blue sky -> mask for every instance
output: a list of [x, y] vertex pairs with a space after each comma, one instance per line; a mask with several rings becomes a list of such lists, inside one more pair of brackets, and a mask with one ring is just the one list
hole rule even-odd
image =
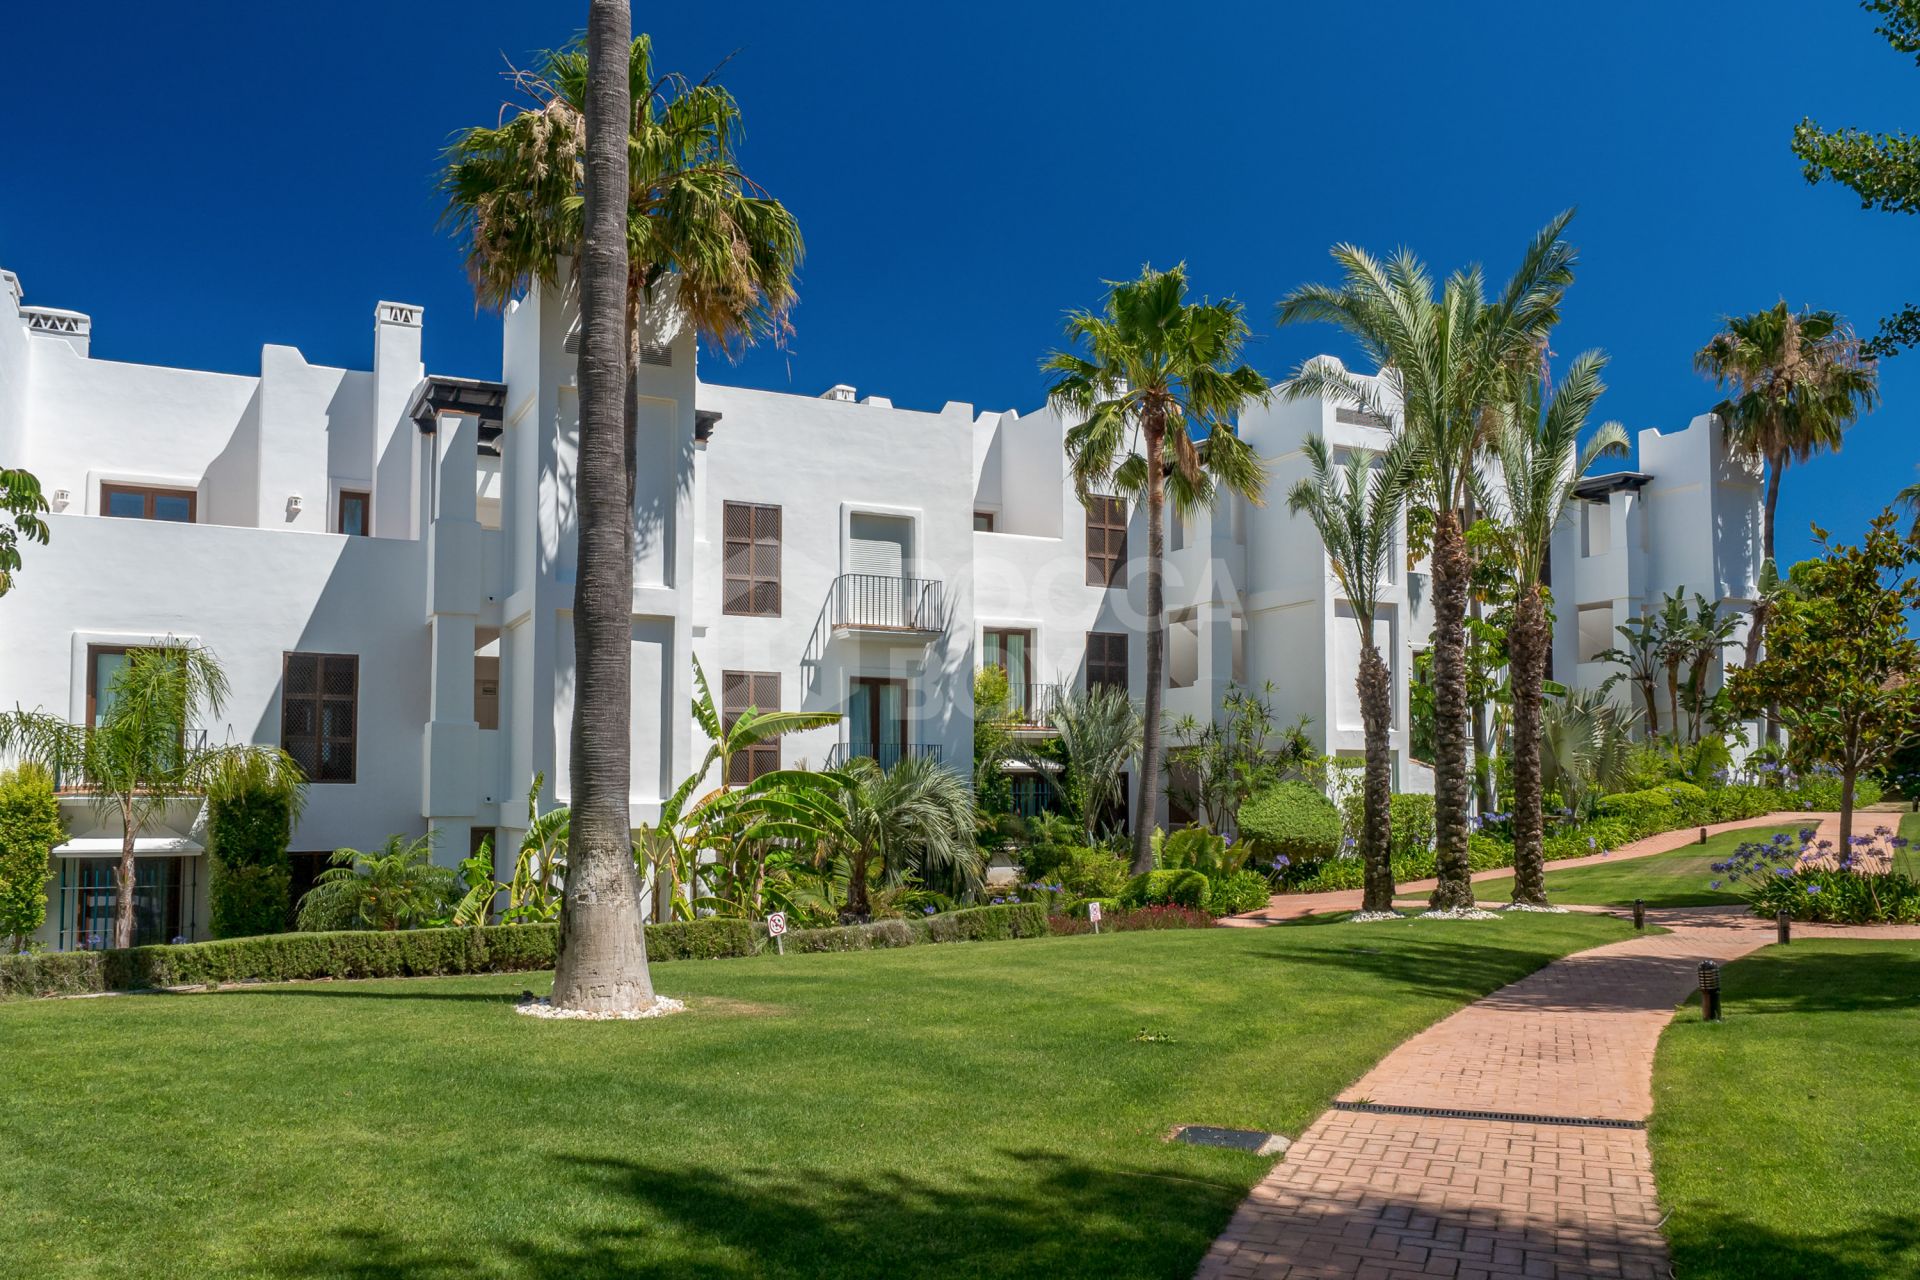
[[[1786, 144], [1799, 118], [1889, 128], [1920, 126], [1920, 68], [1888, 49], [1853, 6], [1765, 3], [1740, 6], [1615, 3], [1432, 5], [809, 5], [639, 6], [662, 64], [699, 74], [738, 49], [724, 76], [746, 111], [745, 167], [798, 213], [809, 245], [791, 349], [704, 363], [706, 378], [813, 394], [839, 381], [911, 406], [1033, 407], [1043, 396], [1037, 365], [1067, 308], [1096, 303], [1101, 279], [1186, 259], [1201, 291], [1241, 298], [1256, 325], [1250, 360], [1276, 378], [1317, 350], [1347, 351], [1331, 331], [1271, 327], [1272, 303], [1300, 281], [1329, 278], [1328, 246], [1345, 239], [1382, 252], [1408, 244], [1440, 269], [1479, 259], [1503, 276], [1528, 234], [1572, 204], [1584, 263], [1554, 349], [1563, 358], [1597, 345], [1613, 355], [1603, 413], [1630, 427], [1678, 428], [1715, 398], [1689, 361], [1723, 314], [1788, 301], [1839, 309], [1864, 327], [1920, 292], [1920, 221], [1860, 210], [1846, 191], [1806, 186]], [[434, 160], [453, 129], [497, 116], [503, 61], [564, 40], [584, 21], [585, 3], [389, 3], [28, 6], [8, 15], [10, 126], [0, 169], [0, 264], [21, 274], [29, 302], [91, 312], [99, 357], [255, 373], [262, 342], [297, 344], [314, 361], [366, 367], [374, 300], [424, 303], [427, 360], [433, 372], [498, 375], [498, 318], [474, 312], [454, 246], [435, 230]], [[1789, 474], [1782, 504], [1782, 555], [1805, 554], [1811, 518], [1849, 536], [1915, 472], [1919, 351], [1886, 366], [1883, 409], [1853, 429], [1842, 454]]]

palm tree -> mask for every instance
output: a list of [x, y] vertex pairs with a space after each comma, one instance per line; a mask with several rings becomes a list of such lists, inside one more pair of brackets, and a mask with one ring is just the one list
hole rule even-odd
[[1682, 701], [1688, 713], [1688, 741], [1697, 744], [1701, 739], [1711, 706], [1707, 685], [1715, 661], [1727, 649], [1735, 645], [1740, 616], [1737, 612], [1723, 613], [1717, 603], [1695, 592], [1694, 614], [1690, 628], [1690, 645], [1687, 657], [1688, 674], [1682, 689]]
[[1895, 496], [1894, 503], [1907, 509], [1913, 517], [1912, 533], [1920, 533], [1920, 480], [1903, 487]]
[[1248, 332], [1240, 305], [1234, 301], [1189, 303], [1184, 263], [1162, 273], [1146, 266], [1137, 281], [1110, 281], [1102, 312], [1071, 312], [1065, 331], [1075, 350], [1051, 353], [1041, 368], [1053, 376], [1049, 400], [1063, 413], [1079, 419], [1064, 441], [1082, 502], [1109, 484], [1131, 498], [1144, 497], [1147, 511], [1145, 728], [1133, 834], [1133, 869], [1137, 874], [1153, 866], [1152, 838], [1161, 790], [1163, 742], [1162, 710], [1166, 639], [1163, 591], [1164, 509], [1169, 492], [1181, 512], [1211, 506], [1221, 485], [1257, 503], [1264, 487], [1265, 465], [1233, 429], [1232, 420], [1247, 405], [1267, 402], [1270, 392], [1263, 376], [1237, 360]]
[[1575, 689], [1545, 703], [1541, 719], [1542, 787], [1556, 791], [1570, 808], [1583, 817], [1589, 812], [1593, 798], [1617, 786], [1625, 775], [1631, 755], [1631, 732], [1638, 714], [1611, 701], [1604, 690]]
[[1661, 609], [1654, 617], [1658, 635], [1657, 653], [1665, 673], [1672, 738], [1676, 747], [1681, 744], [1682, 731], [1680, 717], [1680, 671], [1688, 662], [1694, 650], [1693, 617], [1689, 610], [1684, 589], [1678, 589], [1663, 596]]
[[842, 855], [848, 868], [845, 918], [864, 922], [870, 915], [869, 877], [876, 872], [888, 883], [898, 883], [911, 873], [922, 883], [954, 891], [956, 896], [977, 891], [982, 881], [984, 861], [975, 840], [972, 795], [967, 779], [929, 757], [905, 755], [888, 769], [866, 756], [852, 760], [838, 775], [843, 781], [844, 829], [821, 847], [824, 856]]
[[802, 245], [794, 218], [743, 174], [733, 158], [740, 113], [732, 97], [716, 84], [654, 73], [650, 39], [633, 39], [626, 0], [592, 0], [585, 42], [545, 55], [537, 72], [514, 75], [529, 103], [497, 126], [468, 129], [449, 147], [441, 186], [448, 201], [444, 219], [465, 242], [468, 273], [480, 304], [499, 309], [528, 287], [558, 285], [569, 266], [580, 300], [578, 514], [570, 856], [553, 1002], [560, 1007], [613, 1012], [642, 1009], [653, 1001], [628, 813], [633, 480], [636, 455], [634, 385], [642, 309], [670, 287], [672, 304], [708, 339], [726, 348], [783, 331]]
[[1627, 679], [1641, 693], [1649, 736], [1657, 737], [1660, 731], [1656, 687], [1661, 667], [1661, 640], [1659, 626], [1655, 618], [1643, 614], [1615, 627], [1625, 643], [1600, 652], [1593, 660], [1617, 665], [1623, 669], [1607, 677], [1601, 689], [1607, 690], [1618, 680]]
[[[1105, 810], [1126, 804], [1122, 780], [1129, 762], [1140, 754], [1145, 731], [1141, 714], [1124, 689], [1110, 684], [1068, 691], [1049, 711], [1049, 722], [1056, 731], [1066, 762], [1066, 797], [1080, 814], [1088, 844], [1094, 843], [1097, 823]], [[1056, 788], [1062, 785], [1051, 771], [1042, 772]]]
[[[103, 818], [119, 820], [123, 838], [117, 870], [113, 946], [121, 949], [135, 944], [135, 852], [138, 833], [169, 805], [204, 793], [210, 781], [254, 767], [267, 772], [298, 769], [276, 748], [235, 745], [204, 746], [202, 723], [219, 715], [228, 693], [228, 680], [214, 654], [198, 644], [171, 642], [131, 650], [110, 678], [102, 707], [93, 726], [73, 724], [45, 710], [0, 712], [0, 750], [45, 767], [85, 793]], [[272, 757], [253, 767], [246, 758], [257, 755]]]
[[1725, 328], [1695, 355], [1695, 368], [1731, 394], [1715, 408], [1732, 451], [1765, 463], [1768, 474], [1764, 501], [1763, 560], [1775, 560], [1776, 509], [1782, 476], [1791, 462], [1804, 462], [1820, 450], [1839, 450], [1843, 431], [1878, 401], [1877, 364], [1863, 353], [1857, 336], [1835, 312], [1810, 309], [1792, 313], [1783, 299], [1772, 308], [1744, 316], [1724, 318]]
[[432, 864], [433, 835], [429, 833], [411, 840], [398, 834], [390, 836], [381, 849], [370, 853], [344, 847], [331, 854], [332, 867], [321, 873], [314, 887], [302, 898], [298, 908], [298, 924], [302, 931], [356, 930], [396, 930], [426, 925], [449, 912], [457, 885], [454, 869]]
[[1332, 252], [1344, 275], [1341, 285], [1303, 285], [1279, 304], [1276, 315], [1281, 325], [1318, 319], [1344, 328], [1380, 370], [1379, 381], [1352, 375], [1334, 361], [1309, 360], [1286, 385], [1290, 397], [1324, 396], [1379, 415], [1403, 414], [1404, 429], [1414, 435], [1425, 463], [1418, 493], [1432, 509], [1433, 645], [1437, 886], [1430, 901], [1434, 910], [1471, 909], [1474, 902], [1468, 861], [1469, 733], [1465, 620], [1471, 566], [1461, 516], [1468, 499], [1468, 480], [1484, 450], [1492, 409], [1503, 401], [1514, 375], [1536, 363], [1571, 279], [1576, 254], [1561, 237], [1572, 211], [1558, 216], [1532, 240], [1516, 272], [1497, 298], [1487, 299], [1484, 272], [1478, 266], [1451, 274], [1438, 291], [1426, 265], [1404, 250], [1384, 264], [1354, 245], [1338, 245]]
[[1356, 680], [1362, 715], [1366, 753], [1361, 850], [1364, 866], [1363, 913], [1393, 913], [1394, 884], [1390, 833], [1392, 692], [1389, 671], [1375, 641], [1375, 615], [1396, 548], [1403, 505], [1419, 464], [1414, 435], [1402, 432], [1379, 459], [1368, 450], [1354, 449], [1343, 466], [1336, 465], [1322, 436], [1309, 436], [1304, 447], [1313, 473], [1293, 486], [1288, 501], [1291, 514], [1307, 513], [1318, 530], [1332, 568], [1358, 627], [1360, 660]]
[[1628, 435], [1618, 423], [1604, 423], [1582, 448], [1579, 439], [1593, 405], [1605, 388], [1600, 376], [1607, 359], [1596, 351], [1575, 358], [1566, 377], [1548, 394], [1544, 359], [1521, 379], [1520, 392], [1500, 415], [1491, 448], [1499, 467], [1499, 481], [1475, 484], [1483, 507], [1512, 530], [1515, 601], [1508, 637], [1512, 711], [1513, 830], [1515, 851], [1512, 902], [1518, 905], [1546, 907], [1542, 762], [1542, 712], [1547, 661], [1551, 645], [1544, 576], [1552, 538], [1574, 497], [1575, 487], [1600, 456], [1628, 452]]

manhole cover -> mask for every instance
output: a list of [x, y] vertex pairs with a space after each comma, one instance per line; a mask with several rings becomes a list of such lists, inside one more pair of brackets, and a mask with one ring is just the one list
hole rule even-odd
[[1281, 1135], [1257, 1131], [1197, 1125], [1187, 1125], [1176, 1128], [1172, 1135], [1173, 1140], [1193, 1144], [1242, 1150], [1261, 1155], [1279, 1154], [1288, 1148], [1290, 1140]]

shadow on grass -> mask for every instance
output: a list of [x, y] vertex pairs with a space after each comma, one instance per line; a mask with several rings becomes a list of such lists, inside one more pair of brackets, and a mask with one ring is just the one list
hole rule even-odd
[[[1350, 945], [1337, 948], [1288, 949], [1270, 954], [1267, 958], [1290, 966], [1301, 965], [1321, 967], [1364, 978], [1409, 993], [1469, 1002], [1523, 977], [1559, 957], [1543, 942], [1530, 949], [1522, 939], [1505, 940], [1483, 933], [1469, 939], [1460, 932], [1461, 926], [1445, 922], [1429, 922], [1418, 927], [1432, 932], [1426, 937], [1395, 936], [1389, 945], [1371, 940], [1370, 930], [1399, 928], [1390, 923], [1349, 927]], [[1492, 922], [1486, 928], [1497, 929], [1503, 926]]]
[[1694, 1280], [1883, 1280], [1888, 1277], [1920, 1277], [1920, 1217], [1891, 1213], [1878, 1214], [1823, 1233], [1815, 1221], [1791, 1233], [1781, 1232], [1733, 1212], [1719, 1211], [1691, 1214], [1681, 1211], [1668, 1224], [1675, 1274]]
[[241, 998], [253, 1000], [267, 1000], [289, 998], [356, 999], [364, 1000], [454, 1002], [513, 1004], [521, 997], [518, 992], [448, 992], [423, 985], [417, 990], [374, 990], [358, 984], [369, 982], [405, 981], [411, 983], [428, 981], [433, 975], [423, 975], [417, 978], [343, 979], [337, 983], [323, 982], [295, 985], [224, 988], [214, 993], [179, 993], [184, 995], [213, 994], [223, 998]]
[[1722, 978], [1723, 1000], [1729, 1018], [1741, 1013], [1756, 1015], [1920, 1010], [1920, 950], [1892, 951], [1872, 948], [1870, 939], [1863, 939], [1859, 951], [1810, 950], [1792, 945], [1772, 949], [1728, 969]]
[[[457, 1242], [424, 1242], [417, 1233], [357, 1227], [265, 1261], [272, 1274], [374, 1280], [508, 1275], [540, 1278], [685, 1277], [694, 1280], [735, 1280], [763, 1276], [877, 1277], [1062, 1275], [1147, 1276], [1190, 1273], [1243, 1194], [1240, 1185], [1098, 1167], [1049, 1151], [998, 1152], [994, 1171], [981, 1170], [939, 1183], [915, 1177], [913, 1153], [901, 1150], [888, 1171], [865, 1176], [820, 1169], [766, 1168], [736, 1172], [700, 1166], [593, 1157], [560, 1157], [552, 1184], [532, 1190], [516, 1237], [470, 1235]], [[548, 1206], [558, 1204], [590, 1215], [590, 1221], [555, 1219]]]

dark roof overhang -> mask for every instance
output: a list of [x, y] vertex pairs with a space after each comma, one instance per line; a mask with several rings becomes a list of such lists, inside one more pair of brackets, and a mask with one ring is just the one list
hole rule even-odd
[[1621, 471], [1585, 477], [1576, 483], [1573, 494], [1578, 498], [1589, 500], [1598, 500], [1618, 491], [1638, 491], [1654, 479], [1650, 474], [1627, 471]]
[[503, 430], [503, 415], [507, 389], [501, 382], [436, 375], [430, 375], [421, 382], [411, 397], [407, 412], [422, 433], [433, 433], [437, 428], [437, 418], [442, 412], [473, 416], [479, 418], [479, 439], [481, 452], [497, 456], [499, 452], [498, 440]]

